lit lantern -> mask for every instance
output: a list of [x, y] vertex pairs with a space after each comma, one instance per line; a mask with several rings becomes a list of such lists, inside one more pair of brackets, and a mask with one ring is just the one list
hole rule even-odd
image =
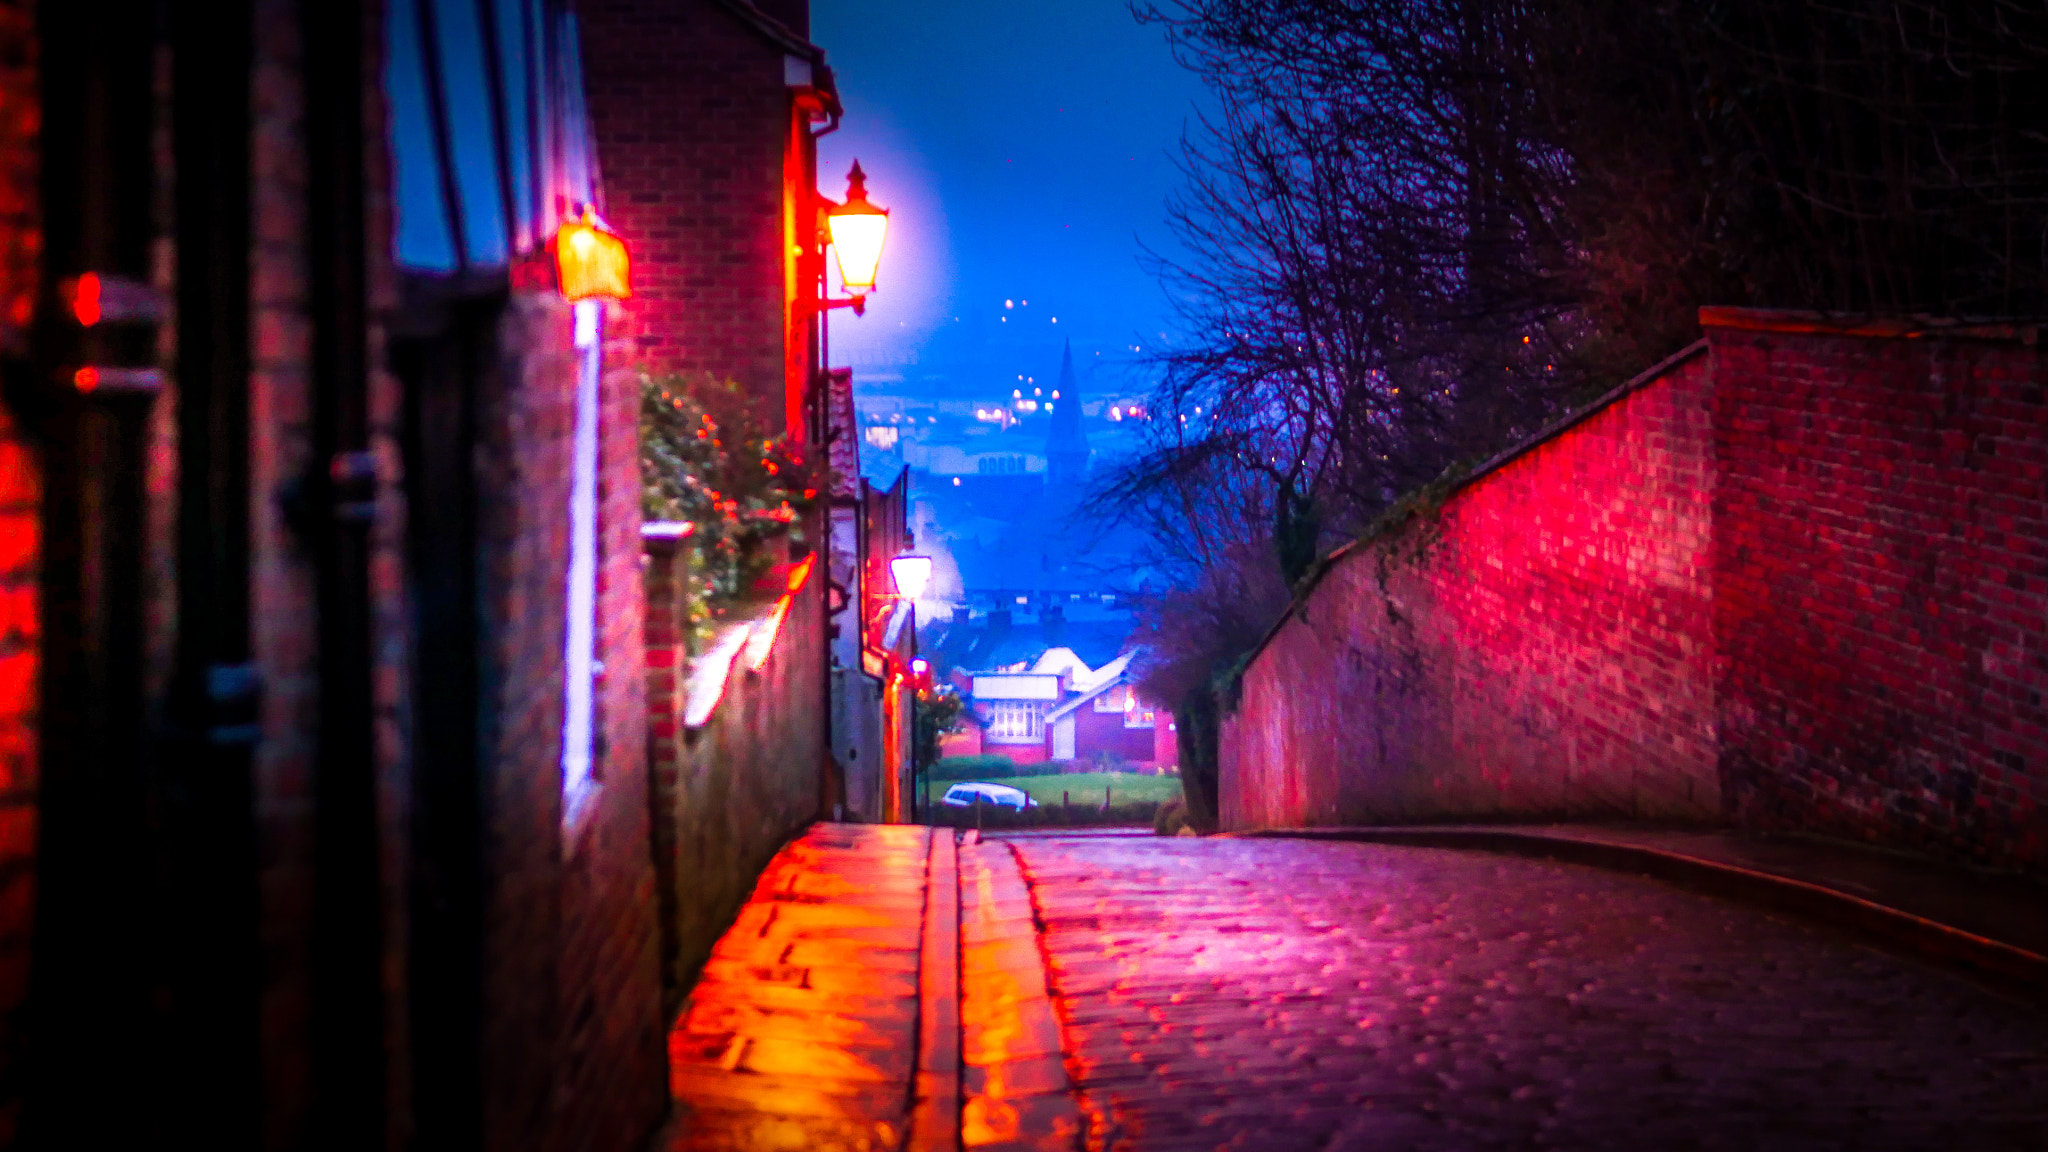
[[839, 268], [842, 285], [849, 294], [859, 298], [872, 291], [887, 228], [888, 212], [872, 204], [866, 197], [864, 173], [856, 160], [849, 174], [847, 200], [827, 213], [827, 225]]
[[630, 298], [630, 260], [623, 240], [600, 226], [587, 206], [580, 220], [568, 220], [561, 225], [556, 238], [556, 255], [562, 295], [570, 301], [599, 298], [622, 300]]
[[906, 555], [893, 558], [889, 564], [899, 597], [914, 600], [921, 597], [930, 577], [932, 561], [928, 556]]

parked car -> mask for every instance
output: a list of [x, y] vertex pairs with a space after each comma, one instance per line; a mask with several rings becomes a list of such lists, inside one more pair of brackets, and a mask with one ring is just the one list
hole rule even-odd
[[1009, 786], [983, 782], [964, 782], [950, 786], [940, 801], [944, 805], [956, 807], [972, 807], [978, 798], [984, 804], [1020, 809], [1038, 805], [1024, 790]]

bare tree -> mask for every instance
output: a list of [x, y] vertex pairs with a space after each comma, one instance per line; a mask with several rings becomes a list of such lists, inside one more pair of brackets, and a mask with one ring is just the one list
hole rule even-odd
[[1390, 502], [1460, 460], [1482, 457], [1695, 337], [1697, 308], [1710, 302], [1851, 312], [2038, 315], [2048, 309], [2048, 9], [2045, 0], [1137, 0], [1133, 13], [1164, 28], [1179, 58], [1212, 86], [1219, 110], [1183, 144], [1186, 189], [1169, 210], [1189, 258], [1157, 261], [1189, 336], [1159, 356], [1154, 443], [1106, 487], [1118, 507], [1150, 528], [1180, 579], [1147, 623], [1181, 686], [1229, 665], [1264, 631], [1236, 619], [1235, 596], [1270, 621], [1274, 581], [1283, 593], [1323, 544], [1354, 533]]

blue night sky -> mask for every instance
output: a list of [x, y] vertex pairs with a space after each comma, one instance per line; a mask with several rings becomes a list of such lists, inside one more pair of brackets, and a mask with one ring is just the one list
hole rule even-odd
[[1175, 63], [1158, 27], [1138, 25], [1120, 0], [1054, 0], [1002, 5], [940, 0], [813, 0], [811, 37], [826, 50], [847, 112], [842, 128], [820, 142], [821, 191], [836, 199], [844, 194], [846, 170], [857, 156], [869, 175], [870, 199], [892, 210], [889, 243], [866, 318], [832, 315], [832, 360], [855, 367], [857, 381], [890, 389], [899, 374], [916, 388], [960, 396], [984, 395], [1023, 372], [1045, 379], [1056, 370], [1061, 342], [1071, 337], [1077, 365], [1103, 365], [1084, 391], [1124, 390], [1140, 383], [1115, 366], [1131, 359], [1131, 348], [1170, 330], [1171, 314], [1154, 276], [1140, 264], [1141, 244], [1170, 252], [1163, 203], [1181, 181], [1173, 159], [1206, 96], [1199, 80]]

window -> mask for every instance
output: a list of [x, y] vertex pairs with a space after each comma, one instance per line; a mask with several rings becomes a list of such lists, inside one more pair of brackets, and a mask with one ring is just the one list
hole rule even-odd
[[562, 735], [562, 768], [565, 820], [573, 820], [596, 777], [595, 753], [597, 724], [595, 690], [599, 668], [596, 658], [596, 610], [598, 555], [598, 431], [601, 360], [602, 302], [584, 299], [574, 306], [578, 370], [574, 397], [564, 669], [564, 715]]
[[1099, 695], [1093, 700], [1093, 712], [1102, 713], [1125, 712], [1130, 700], [1129, 688], [1124, 685], [1118, 685]]
[[1134, 707], [1124, 712], [1124, 727], [1128, 729], [1152, 729], [1155, 725], [1155, 712], [1149, 709]]
[[1036, 741], [1043, 738], [1043, 714], [1039, 705], [1028, 702], [997, 701], [991, 704], [988, 732], [992, 739], [1005, 742]]

